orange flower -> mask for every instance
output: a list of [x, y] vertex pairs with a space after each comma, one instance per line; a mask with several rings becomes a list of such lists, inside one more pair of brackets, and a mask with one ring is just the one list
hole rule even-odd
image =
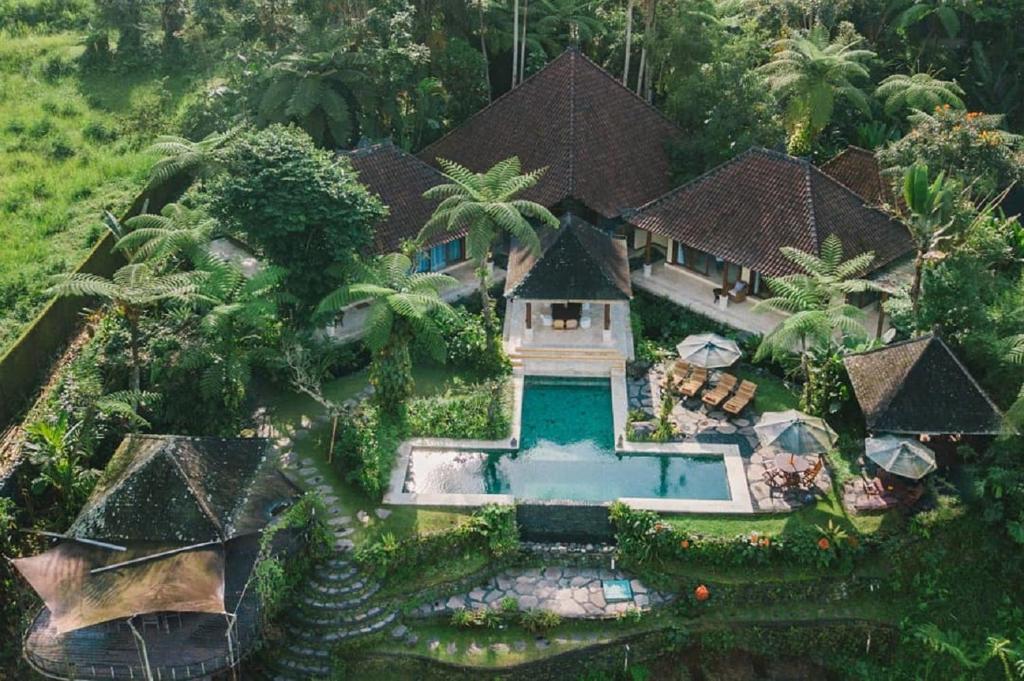
[[702, 584], [695, 588], [694, 594], [697, 601], [703, 602], [708, 600], [710, 596], [709, 588], [705, 585]]
[[818, 548], [823, 551], [829, 550], [830, 546], [830, 541], [825, 537], [821, 537], [817, 543]]
[[764, 547], [768, 547], [770, 544], [770, 539], [767, 537], [765, 537], [760, 540], [760, 545]]
[[681, 548], [686, 549], [690, 548], [690, 543], [688, 539], [683, 539], [680, 543]]

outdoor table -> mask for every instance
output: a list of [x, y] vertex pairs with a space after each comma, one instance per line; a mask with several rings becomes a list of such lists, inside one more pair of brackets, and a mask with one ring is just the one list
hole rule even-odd
[[780, 471], [786, 478], [787, 484], [794, 487], [800, 483], [801, 474], [811, 468], [811, 462], [809, 457], [783, 452], [779, 452], [773, 459], [776, 469]]

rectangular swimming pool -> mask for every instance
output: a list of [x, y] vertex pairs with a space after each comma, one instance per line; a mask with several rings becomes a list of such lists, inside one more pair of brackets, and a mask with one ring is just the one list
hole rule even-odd
[[730, 496], [724, 460], [720, 455], [696, 456], [656, 454], [617, 455], [614, 450], [614, 432], [609, 379], [530, 378], [526, 378], [523, 397], [520, 449], [516, 452], [480, 452], [419, 448], [412, 449], [403, 492], [425, 494], [507, 494], [526, 500], [608, 501], [636, 497], [675, 499], [730, 500]]

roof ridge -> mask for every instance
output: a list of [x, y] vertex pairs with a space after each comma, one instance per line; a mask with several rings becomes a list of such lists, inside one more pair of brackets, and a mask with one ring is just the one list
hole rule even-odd
[[576, 161], [575, 129], [576, 125], [575, 119], [576, 115], [576, 56], [580, 53], [576, 50], [570, 48], [565, 51], [570, 57], [569, 103], [568, 146], [567, 152], [568, 160], [568, 174], [569, 196], [575, 197], [576, 192], [576, 175], [575, 171]]
[[404, 159], [410, 159], [430, 172], [443, 178], [445, 177], [444, 173], [434, 166], [408, 151], [395, 144], [390, 139], [383, 142], [375, 143], [369, 146], [356, 148], [349, 150], [338, 150], [339, 154], [349, 158], [361, 158], [370, 157], [380, 152], [392, 151], [397, 153], [398, 156]]
[[565, 58], [571, 57], [572, 49], [567, 49], [557, 57], [546, 63], [541, 69], [529, 76], [524, 80], [492, 100], [485, 106], [475, 112], [449, 131], [419, 151], [416, 155], [423, 154], [433, 147], [438, 145], [468, 124], [472, 120], [480, 116], [537, 78]]
[[567, 48], [567, 50], [573, 50], [579, 54], [585, 61], [595, 68], [598, 72], [609, 80], [615, 85], [652, 110], [679, 132], [682, 132], [681, 128], [663, 112], [644, 98], [634, 92], [624, 85], [607, 70], [588, 57], [587, 55], [577, 48]]
[[939, 335], [931, 334], [932, 338], [937, 341], [940, 345], [953, 360], [970, 382], [997, 414], [1002, 417], [1003, 413], [999, 408], [991, 399], [988, 394], [976, 380], [968, 369], [952, 350]]
[[[909, 339], [914, 341], [921, 340], [924, 346], [899, 378], [899, 380], [893, 380], [888, 383], [888, 389], [884, 392], [879, 400], [878, 411], [883, 411], [889, 408], [895, 398], [901, 393], [907, 382], [906, 380], [915, 367], [917, 367], [924, 352], [934, 337], [934, 334], [930, 334], [919, 339]], [[900, 343], [887, 346], [884, 349], [895, 346], [901, 347], [912, 343], [905, 341]]]
[[160, 452], [169, 457], [174, 467], [178, 472], [182, 479], [186, 487], [196, 501], [201, 510], [218, 533], [221, 541], [225, 540], [224, 531], [224, 527], [206, 499], [194, 488], [191, 477], [184, 469], [176, 456], [170, 456], [169, 449], [161, 449]]
[[808, 224], [814, 246], [814, 254], [820, 254], [822, 245], [816, 219], [816, 202], [814, 198], [810, 168], [813, 164], [805, 159], [803, 161], [805, 179], [804, 186], [806, 193], [806, 201], [808, 209]]
[[[608, 263], [598, 254], [593, 251], [592, 244], [580, 239], [579, 233], [573, 233], [578, 245], [589, 254], [591, 261], [596, 263], [599, 271], [604, 278], [607, 284], [614, 288], [619, 288], [618, 284], [612, 276], [608, 269]], [[568, 226], [575, 229], [579, 228], [592, 231], [594, 235], [611, 240], [613, 237], [580, 217], [574, 220], [570, 220]]]

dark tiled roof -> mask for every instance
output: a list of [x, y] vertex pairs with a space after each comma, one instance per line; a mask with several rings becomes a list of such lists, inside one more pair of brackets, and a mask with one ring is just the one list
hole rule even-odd
[[868, 428], [876, 432], [915, 434], [995, 434], [999, 432], [1002, 417], [998, 409], [944, 342], [936, 336], [928, 335], [849, 357], [844, 360], [858, 401], [864, 414]]
[[780, 247], [788, 246], [816, 254], [827, 235], [836, 234], [842, 241], [847, 258], [870, 250], [876, 254], [872, 269], [882, 267], [910, 251], [912, 246], [908, 231], [904, 226], [881, 211], [866, 205], [861, 198], [805, 160], [758, 148], [753, 148], [642, 207], [629, 221], [636, 226], [674, 239], [729, 261], [768, 275], [778, 276], [796, 272], [797, 268], [781, 254]]
[[258, 529], [253, 517], [267, 509], [253, 509], [253, 496], [261, 497], [277, 474], [268, 462], [269, 444], [263, 439], [138, 435], [130, 435], [118, 448], [93, 492], [68, 532], [75, 536], [122, 543], [159, 542], [176, 545], [230, 538], [243, 531]]
[[[374, 247], [377, 253], [397, 252], [403, 241], [414, 239], [432, 214], [437, 202], [423, 199], [423, 193], [430, 188], [448, 181], [433, 167], [390, 143], [383, 143], [343, 153], [350, 160], [358, 173], [360, 182], [372, 192], [378, 195], [389, 210], [388, 217], [377, 226]], [[460, 233], [444, 234], [428, 246], [465, 235]]]
[[575, 198], [606, 218], [615, 217], [671, 189], [671, 166], [666, 144], [680, 132], [669, 120], [576, 50], [570, 49], [548, 64], [545, 68], [477, 113], [458, 128], [418, 153], [419, 158], [434, 164], [439, 157], [457, 162], [481, 173], [498, 161], [517, 154], [526, 170], [549, 168], [537, 186], [525, 193], [524, 197], [551, 207], [568, 198]]
[[565, 215], [558, 230], [545, 230], [542, 234], [542, 253], [539, 258], [515, 241], [510, 253], [505, 295], [531, 299], [550, 300], [624, 300], [633, 298], [625, 240], [611, 236], [573, 215]]
[[849, 188], [871, 204], [879, 206], [885, 204], [895, 207], [895, 193], [891, 181], [883, 176], [875, 154], [868, 150], [852, 145], [821, 165], [821, 170]]

